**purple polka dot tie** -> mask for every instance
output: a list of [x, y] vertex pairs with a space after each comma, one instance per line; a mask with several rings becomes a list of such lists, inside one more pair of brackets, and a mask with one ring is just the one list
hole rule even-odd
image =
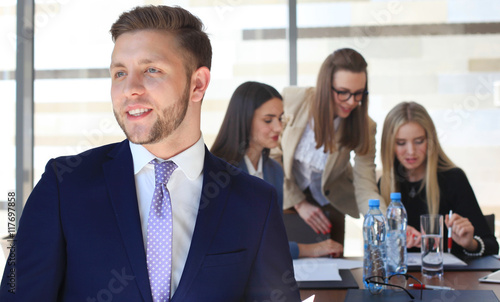
[[149, 162], [155, 165], [155, 188], [150, 208], [148, 220], [147, 241], [147, 264], [151, 289], [154, 302], [168, 302], [170, 298], [171, 266], [172, 240], [172, 213], [170, 196], [166, 186], [171, 175], [177, 166], [173, 161], [159, 162], [155, 160]]

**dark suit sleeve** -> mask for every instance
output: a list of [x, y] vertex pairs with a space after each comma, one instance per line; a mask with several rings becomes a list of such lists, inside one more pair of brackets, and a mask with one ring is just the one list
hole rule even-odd
[[300, 301], [300, 295], [294, 277], [294, 272], [285, 230], [280, 212], [276, 200], [277, 196], [275, 190], [271, 190], [270, 199], [272, 199], [262, 235], [258, 253], [253, 265], [246, 293], [246, 301], [252, 302], [259, 301]]
[[64, 240], [60, 222], [58, 194], [58, 182], [55, 171], [55, 160], [50, 160], [44, 173], [28, 199], [23, 211], [15, 241], [15, 248], [11, 249], [9, 257], [12, 261], [7, 261], [0, 289], [0, 301], [58, 301], [58, 293], [64, 276], [66, 257]]

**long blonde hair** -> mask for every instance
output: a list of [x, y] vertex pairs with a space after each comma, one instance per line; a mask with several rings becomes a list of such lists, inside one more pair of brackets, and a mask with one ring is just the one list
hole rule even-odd
[[402, 102], [397, 105], [388, 113], [384, 122], [381, 143], [381, 158], [383, 166], [383, 173], [380, 184], [381, 194], [386, 201], [390, 201], [390, 192], [400, 192], [399, 183], [406, 180], [404, 169], [395, 156], [395, 137], [401, 126], [411, 122], [417, 123], [425, 130], [427, 141], [426, 173], [419, 191], [426, 187], [426, 197], [429, 213], [434, 214], [438, 213], [439, 207], [440, 192], [436, 173], [448, 170], [455, 167], [454, 163], [451, 161], [441, 148], [433, 121], [424, 107], [416, 102]]
[[[334, 152], [336, 148], [335, 131], [333, 123], [335, 112], [334, 100], [332, 86], [334, 76], [337, 71], [344, 70], [358, 73], [363, 72], [367, 75], [367, 64], [364, 58], [357, 51], [347, 48], [343, 48], [335, 51], [326, 58], [321, 67], [318, 75], [316, 89], [314, 94], [310, 99], [310, 116], [314, 121], [314, 130], [317, 149], [324, 145], [325, 152]], [[344, 120], [339, 129], [341, 134], [339, 141], [340, 145], [353, 149], [360, 154], [366, 154], [369, 148], [368, 107], [368, 95], [365, 94], [359, 106], [353, 110], [349, 116]], [[368, 91], [368, 76], [366, 81], [365, 91]]]

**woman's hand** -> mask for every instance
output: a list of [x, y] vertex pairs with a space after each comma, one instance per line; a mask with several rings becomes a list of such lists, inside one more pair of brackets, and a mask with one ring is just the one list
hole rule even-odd
[[453, 241], [467, 250], [471, 252], [477, 250], [478, 242], [473, 238], [474, 234], [474, 228], [470, 221], [466, 218], [459, 215], [460, 214], [453, 213], [452, 216], [446, 215], [445, 223], [448, 228], [452, 226], [452, 237]]
[[308, 257], [318, 257], [330, 255], [333, 257], [341, 257], [343, 254], [343, 245], [331, 239], [328, 239], [318, 243], [308, 244], [298, 244], [299, 250], [299, 258]]
[[320, 208], [304, 200], [294, 206], [299, 215], [316, 233], [321, 234], [319, 233], [325, 234], [330, 233], [331, 225], [328, 219]]
[[409, 225], [407, 227], [406, 238], [406, 242], [407, 248], [417, 247], [420, 248], [421, 246], [421, 233], [418, 231], [413, 227]]

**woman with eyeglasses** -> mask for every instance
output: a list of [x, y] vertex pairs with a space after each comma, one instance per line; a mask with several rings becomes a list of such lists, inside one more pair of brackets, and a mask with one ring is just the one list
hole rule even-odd
[[[306, 223], [318, 234], [330, 234], [331, 239], [344, 244], [345, 214], [358, 218], [360, 213], [367, 213], [369, 199], [380, 199], [375, 180], [375, 142], [376, 124], [368, 115], [368, 93], [367, 64], [364, 58], [356, 50], [345, 48], [336, 50], [326, 58], [321, 67], [317, 79], [317, 86], [312, 88], [287, 87], [283, 93], [285, 126], [282, 137], [281, 148], [284, 172], [284, 208], [295, 210]], [[351, 166], [351, 151], [354, 151], [354, 166]], [[385, 203], [381, 199], [382, 211], [385, 211]]]
[[[478, 256], [498, 254], [499, 246], [483, 215], [471, 186], [464, 172], [451, 161], [441, 148], [433, 121], [424, 107], [414, 102], [402, 102], [394, 107], [386, 117], [382, 134], [381, 149], [381, 156], [383, 167], [383, 174], [380, 180], [380, 192], [387, 200], [391, 192], [401, 192], [401, 199], [407, 211], [408, 216], [407, 243], [408, 248], [421, 246], [420, 221], [420, 214], [440, 214], [444, 216], [446, 227], [452, 227], [452, 238], [454, 243], [451, 252], [459, 256]], [[447, 232], [444, 232], [444, 242], [447, 243]], [[450, 209], [453, 214], [449, 217]]]
[[[276, 89], [269, 85], [257, 82], [245, 82], [236, 89], [231, 98], [219, 132], [211, 149], [213, 154], [240, 168], [245, 172], [263, 179], [273, 185], [277, 190], [279, 208], [283, 207], [283, 170], [279, 163], [269, 157], [269, 150], [278, 146], [282, 127], [283, 104], [282, 97]], [[307, 244], [289, 242], [292, 258], [330, 256], [339, 257], [343, 252], [343, 246], [328, 238], [315, 243]]]

